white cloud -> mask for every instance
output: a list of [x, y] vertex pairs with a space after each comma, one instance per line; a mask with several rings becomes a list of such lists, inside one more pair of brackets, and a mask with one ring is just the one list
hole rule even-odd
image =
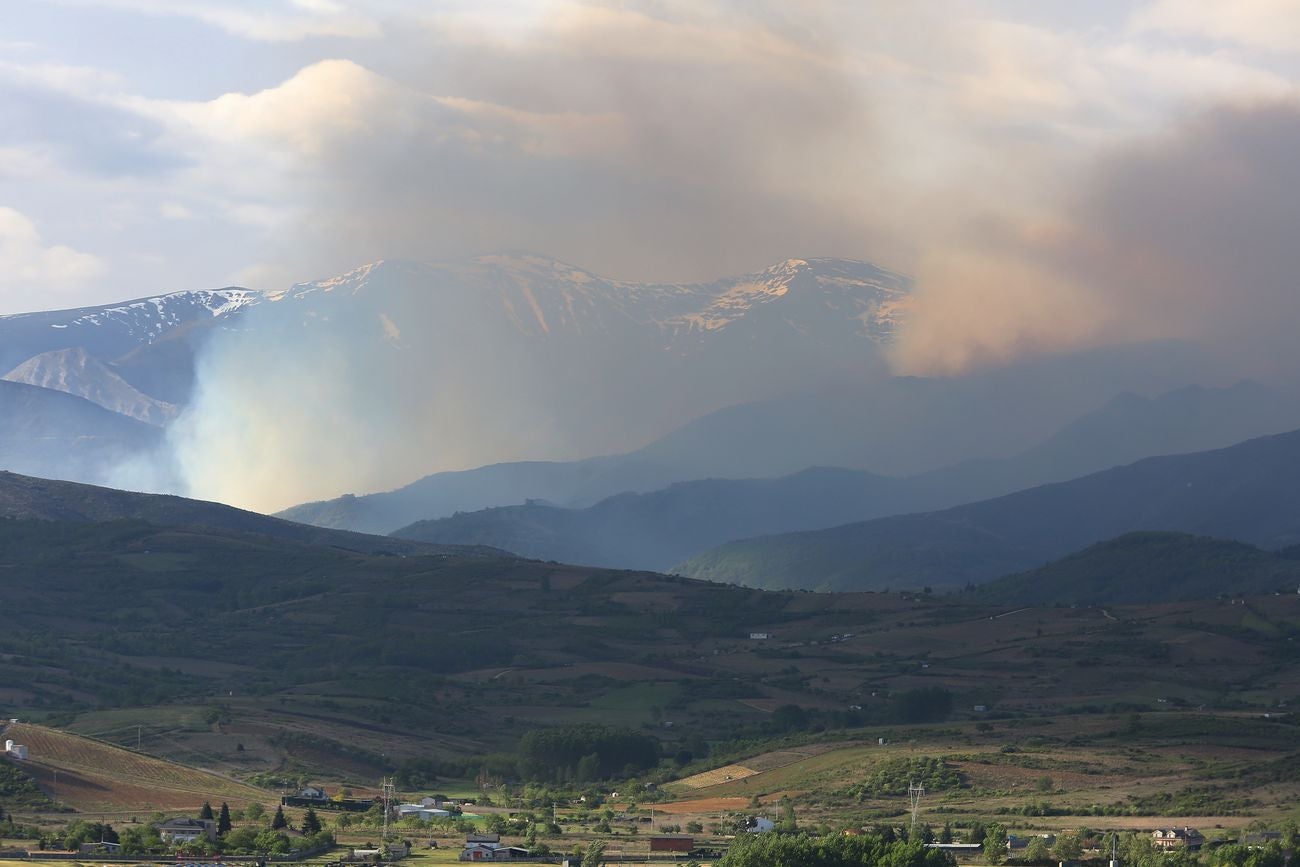
[[194, 219], [194, 214], [192, 210], [186, 206], [178, 203], [177, 202], [163, 202], [159, 207], [159, 214], [163, 219], [170, 220], [189, 220]]
[[98, 258], [63, 245], [47, 245], [35, 224], [27, 216], [12, 208], [0, 206], [0, 294], [26, 309], [41, 309], [48, 306], [52, 296], [71, 296], [73, 290], [81, 289], [104, 273], [106, 265]]
[[66, 5], [106, 7], [153, 15], [185, 17], [197, 20], [237, 36], [252, 40], [272, 42], [291, 42], [317, 37], [376, 38], [383, 32], [380, 23], [367, 13], [339, 2], [328, 0], [292, 0], [287, 5], [278, 0], [157, 0], [58, 0]]
[[1158, 0], [1134, 15], [1133, 26], [1139, 31], [1196, 37], [1269, 51], [1285, 53], [1300, 52], [1300, 0]]

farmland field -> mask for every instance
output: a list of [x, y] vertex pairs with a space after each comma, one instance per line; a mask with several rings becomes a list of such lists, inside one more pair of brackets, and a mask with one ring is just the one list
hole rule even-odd
[[7, 727], [5, 736], [27, 745], [30, 759], [21, 766], [55, 800], [80, 812], [126, 812], [198, 808], [205, 801], [220, 799], [241, 806], [252, 801], [267, 802], [272, 800], [266, 792], [228, 778], [128, 750], [84, 737], [39, 726], [19, 724]]

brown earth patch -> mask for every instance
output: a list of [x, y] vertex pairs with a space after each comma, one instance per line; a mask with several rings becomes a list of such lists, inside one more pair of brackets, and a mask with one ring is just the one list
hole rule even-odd
[[748, 798], [738, 797], [715, 797], [654, 804], [654, 811], [672, 814], [705, 813], [715, 813], [727, 810], [740, 810], [745, 808], [749, 802]]

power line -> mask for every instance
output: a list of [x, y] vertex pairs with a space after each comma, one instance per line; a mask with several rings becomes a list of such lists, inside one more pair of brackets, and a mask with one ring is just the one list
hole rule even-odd
[[914, 837], [919, 817], [920, 804], [925, 792], [923, 785], [919, 783], [913, 782], [909, 784], [908, 794], [911, 805], [911, 823], [909, 835], [909, 839]]

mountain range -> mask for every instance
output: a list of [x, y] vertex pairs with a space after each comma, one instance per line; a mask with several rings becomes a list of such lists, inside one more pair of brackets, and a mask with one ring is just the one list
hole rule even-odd
[[[1147, 347], [1101, 357], [1087, 354], [951, 380], [896, 377], [830, 384], [771, 399], [718, 410], [633, 452], [569, 462], [520, 462], [489, 465], [475, 470], [434, 474], [390, 491], [305, 503], [279, 513], [285, 518], [326, 526], [387, 534], [418, 521], [533, 500], [568, 508], [584, 508], [621, 493], [651, 493], [683, 481], [780, 477], [812, 467], [837, 467], [891, 476], [939, 474], [929, 481], [918, 479], [915, 487], [938, 491], [940, 498], [882, 505], [881, 514], [951, 505], [1067, 478], [1148, 456], [1225, 446], [1253, 436], [1300, 427], [1300, 407], [1286, 391], [1247, 382], [1224, 388], [1162, 387], [1189, 376], [1180, 347]], [[1148, 370], [1154, 397], [1114, 390], [1115, 367], [1133, 362]], [[847, 512], [842, 522], [868, 517]]]
[[[906, 317], [910, 286], [906, 278], [868, 263], [833, 259], [787, 260], [763, 271], [700, 284], [641, 284], [611, 280], [545, 257], [511, 253], [436, 264], [383, 260], [335, 277], [268, 294], [238, 288], [176, 292], [113, 305], [0, 317], [0, 373], [5, 379], [83, 397], [115, 413], [160, 427], [188, 414], [189, 430], [204, 430], [225, 419], [211, 397], [256, 381], [262, 388], [237, 397], [253, 411], [277, 412], [311, 388], [319, 405], [354, 406], [338, 416], [356, 421], [358, 442], [372, 437], [361, 420], [374, 416], [379, 429], [400, 428], [422, 447], [401, 460], [476, 467], [500, 455], [584, 457], [638, 445], [729, 403], [771, 397], [805, 382], [864, 368], [881, 369], [879, 353]], [[36, 456], [29, 464], [17, 437], [7, 451], [10, 470], [45, 469]], [[418, 465], [391, 471], [404, 481], [419, 473]], [[318, 432], [306, 426], [285, 436], [312, 437]], [[201, 446], [187, 460], [204, 460]]]
[[[1184, 388], [1150, 399], [1124, 393], [1025, 452], [1009, 459], [974, 461], [901, 479], [851, 469], [817, 468], [775, 479], [710, 479], [678, 483], [656, 492], [618, 494], [579, 510], [542, 502], [457, 513], [445, 518], [417, 521], [392, 533], [398, 537], [432, 542], [488, 545], [531, 557], [610, 567], [664, 570], [733, 539], [829, 527], [891, 515], [930, 510], [977, 500], [1126, 463], [1162, 450], [1192, 451], [1234, 444], [1260, 430], [1281, 430], [1300, 423], [1300, 414], [1271, 390], [1249, 381], [1224, 389]], [[310, 517], [304, 508], [286, 514]]]
[[[279, 513], [296, 523], [447, 544], [481, 544], [539, 558], [627, 568], [701, 568], [695, 558], [726, 542], [951, 507], [1075, 477], [1146, 457], [1212, 448], [1300, 425], [1300, 406], [1284, 391], [1248, 382], [1218, 389], [1184, 385], [1202, 374], [1193, 350], [1179, 344], [1150, 344], [1031, 360], [957, 378], [889, 376], [881, 354], [904, 324], [911, 303], [907, 278], [868, 263], [831, 259], [792, 259], [756, 273], [700, 284], [638, 284], [607, 279], [545, 257], [512, 253], [442, 263], [382, 262], [271, 294], [235, 288], [175, 293], [97, 308], [0, 317], [0, 408], [0, 466], [32, 475], [108, 484], [203, 492], [193, 478], [244, 478], [282, 469], [337, 489], [352, 478], [408, 478], [426, 464], [473, 464], [479, 455], [577, 452], [580, 460], [508, 462], [431, 475], [387, 491], [306, 503]], [[605, 444], [639, 442], [641, 447], [595, 458]], [[243, 454], [266, 461], [257, 473], [236, 462]], [[353, 465], [382, 469], [373, 476], [346, 474]], [[1007, 572], [1034, 564], [1007, 561]]]
[[958, 588], [1034, 568], [1103, 540], [1138, 530], [1172, 531], [1237, 540], [1270, 549], [1300, 544], [1300, 430], [1251, 440], [1227, 448], [1184, 455], [1153, 457], [1065, 482], [1051, 484], [940, 511], [888, 517], [821, 530], [731, 542], [685, 561], [676, 571], [692, 577], [757, 586], [824, 590], [937, 587]]

